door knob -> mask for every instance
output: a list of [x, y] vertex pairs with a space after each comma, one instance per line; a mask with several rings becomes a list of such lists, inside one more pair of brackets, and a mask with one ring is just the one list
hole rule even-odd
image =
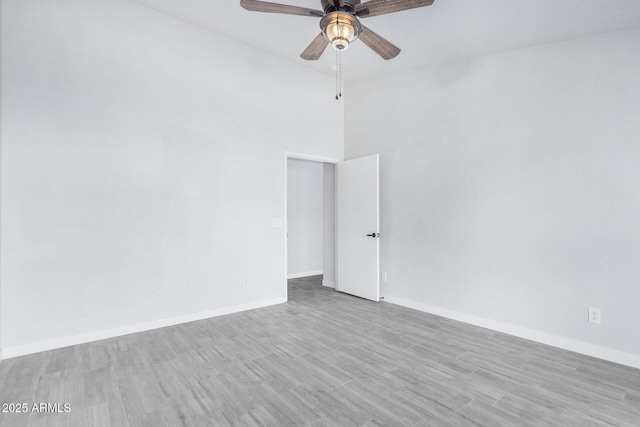
[[373, 233], [371, 234], [370, 234], [365, 235], [369, 237], [378, 238], [380, 236], [379, 233]]

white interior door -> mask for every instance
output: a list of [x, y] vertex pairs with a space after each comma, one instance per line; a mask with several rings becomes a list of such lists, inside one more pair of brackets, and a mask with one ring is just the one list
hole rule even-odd
[[337, 260], [337, 277], [336, 290], [371, 300], [376, 301], [380, 300], [379, 281], [379, 154], [368, 156], [342, 162], [336, 163], [336, 180], [337, 192], [336, 196]]

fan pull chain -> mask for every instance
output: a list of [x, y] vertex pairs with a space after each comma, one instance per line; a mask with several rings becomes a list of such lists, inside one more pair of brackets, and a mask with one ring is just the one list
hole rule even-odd
[[341, 51], [338, 51], [339, 67], [338, 65], [339, 75], [339, 97], [342, 97], [342, 70], [341, 55]]
[[336, 86], [336, 95], [335, 99], [338, 100], [342, 97], [342, 71], [341, 56], [341, 52], [337, 50], [336, 51], [336, 64], [335, 68]]
[[339, 65], [338, 61], [339, 57], [339, 51], [337, 50], [334, 52], [336, 53], [335, 70], [335, 84], [336, 94], [335, 99], [339, 101]]

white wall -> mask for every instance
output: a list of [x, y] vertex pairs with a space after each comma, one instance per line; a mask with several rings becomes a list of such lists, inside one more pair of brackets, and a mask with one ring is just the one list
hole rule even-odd
[[[2, 188], [2, 119], [2, 106], [3, 104], [2, 87], [3, 51], [2, 47], [3, 23], [3, 16], [2, 11], [4, 2], [0, 1], [0, 222], [1, 224]], [[0, 362], [3, 358], [2, 335], [2, 288], [1, 275], [0, 277]], [[2, 267], [2, 258], [0, 252], [0, 272]], [[1, 238], [1, 229], [0, 227], [0, 240]]]
[[323, 165], [323, 285], [330, 287], [335, 287], [335, 164], [325, 163]]
[[[271, 228], [272, 218], [284, 218], [283, 153], [288, 150], [339, 158], [343, 155], [343, 107], [331, 97], [334, 80], [125, 0], [29, 0], [4, 0], [3, 57], [1, 279], [2, 347], [11, 355], [137, 329], [135, 325], [147, 326], [284, 300], [283, 229]], [[338, 124], [320, 133], [308, 133], [320, 121]]]
[[[381, 153], [381, 229], [381, 265], [388, 274], [386, 299], [640, 367], [639, 303], [640, 299], [640, 166], [640, 78], [640, 30], [636, 29], [451, 63], [436, 69], [419, 69], [348, 84], [346, 103], [345, 158]], [[602, 309], [602, 326], [587, 323], [588, 306]]]
[[287, 182], [288, 192], [287, 200], [288, 210], [287, 217], [288, 247], [288, 260], [287, 265], [289, 278], [303, 277], [322, 274], [323, 266], [323, 164], [319, 162], [293, 158], [288, 158]]

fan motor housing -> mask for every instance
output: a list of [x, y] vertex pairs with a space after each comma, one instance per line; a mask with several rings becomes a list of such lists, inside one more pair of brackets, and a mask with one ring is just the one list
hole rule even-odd
[[[355, 13], [355, 6], [362, 2], [359, 0], [342, 0], [341, 2], [338, 0], [321, 0], [322, 7], [325, 13], [325, 14], [337, 11], [342, 11], [347, 12], [353, 14]], [[334, 5], [334, 3], [339, 5], [341, 3], [344, 5], [341, 7]]]

